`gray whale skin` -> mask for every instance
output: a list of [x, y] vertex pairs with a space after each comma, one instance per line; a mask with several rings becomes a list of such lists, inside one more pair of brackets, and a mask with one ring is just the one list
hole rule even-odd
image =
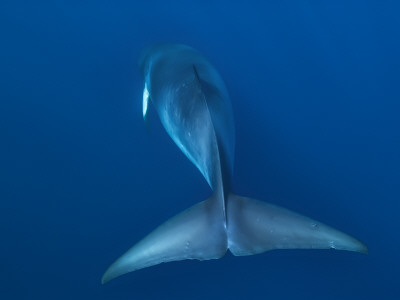
[[210, 198], [191, 207], [165, 222], [131, 248], [111, 265], [102, 277], [102, 284], [129, 272], [166, 262], [189, 259], [206, 260], [222, 258], [228, 249], [235, 256], [252, 255], [275, 249], [335, 249], [368, 253], [367, 247], [355, 238], [319, 222], [277, 206], [234, 194], [231, 189], [231, 179], [233, 170], [235, 135], [232, 109], [228, 93], [224, 83], [219, 74], [203, 55], [187, 45], [163, 43], [150, 46], [144, 49], [139, 62], [139, 66], [144, 78], [145, 84], [143, 95], [143, 117], [147, 117], [147, 106], [149, 102], [153, 104], [166, 131], [180, 149], [203, 175], [213, 192]]

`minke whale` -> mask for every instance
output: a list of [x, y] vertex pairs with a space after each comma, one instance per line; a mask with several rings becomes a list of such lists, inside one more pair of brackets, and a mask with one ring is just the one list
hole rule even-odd
[[187, 209], [165, 222], [131, 248], [111, 265], [102, 277], [102, 284], [123, 274], [165, 262], [189, 259], [206, 260], [222, 258], [228, 250], [235, 256], [243, 256], [256, 254], [275, 249], [332, 249], [353, 251], [367, 253], [368, 249], [364, 244], [347, 234], [309, 218], [272, 204], [233, 194], [231, 185], [234, 161], [235, 131], [232, 109], [227, 89], [221, 77], [214, 67], [201, 53], [186, 45], [165, 43], [146, 47], [142, 54], [138, 65], [144, 78], [143, 105], [143, 118], [147, 118], [149, 102], [153, 104], [166, 131], [180, 149], [202, 174], [212, 190], [211, 197]]

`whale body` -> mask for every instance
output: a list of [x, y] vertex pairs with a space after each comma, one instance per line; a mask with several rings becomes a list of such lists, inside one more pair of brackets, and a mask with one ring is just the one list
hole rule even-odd
[[165, 43], [150, 46], [144, 49], [139, 62], [139, 68], [144, 77], [143, 106], [143, 117], [146, 118], [149, 103], [153, 104], [166, 131], [180, 149], [202, 174], [213, 192], [210, 198], [191, 207], [165, 222], [131, 248], [111, 265], [101, 278], [103, 283], [126, 273], [165, 262], [189, 259], [205, 260], [222, 258], [228, 249], [235, 256], [252, 255], [275, 249], [332, 249], [353, 251], [368, 253], [367, 247], [356, 239], [340, 231], [304, 216], [268, 203], [233, 194], [231, 183], [234, 159], [235, 132], [232, 109], [228, 93], [222, 78], [213, 66], [201, 53], [186, 45]]

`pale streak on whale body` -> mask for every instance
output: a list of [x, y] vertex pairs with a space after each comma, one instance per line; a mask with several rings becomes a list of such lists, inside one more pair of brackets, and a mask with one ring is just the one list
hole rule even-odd
[[143, 116], [146, 120], [148, 109], [148, 102], [152, 102], [166, 131], [186, 156], [201, 172], [213, 191], [212, 197], [189, 208], [165, 222], [131, 248], [111, 265], [102, 277], [102, 284], [126, 273], [165, 262], [189, 259], [205, 260], [222, 258], [228, 249], [236, 256], [252, 255], [275, 249], [335, 249], [368, 253], [367, 247], [355, 238], [324, 224], [288, 210], [268, 203], [236, 195], [232, 192], [231, 185], [234, 156], [235, 134], [232, 109], [228, 93], [222, 78], [205, 57], [191, 47], [179, 44], [157, 44], [144, 49], [139, 65], [145, 81], [143, 96]]

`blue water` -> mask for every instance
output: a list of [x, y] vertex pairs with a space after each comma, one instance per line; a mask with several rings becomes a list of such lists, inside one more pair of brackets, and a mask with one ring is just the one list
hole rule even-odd
[[[400, 202], [400, 22], [398, 1], [334, 1], [327, 5], [316, 1], [244, 1], [240, 4], [234, 1], [148, 1], [144, 4], [133, 1], [2, 1], [0, 9], [0, 299], [399, 299], [400, 258], [399, 220]], [[168, 218], [209, 196], [210, 190], [202, 177], [166, 135], [153, 109], [147, 130], [141, 115], [141, 94], [143, 86], [136, 64], [141, 47], [160, 40], [190, 44], [205, 54], [219, 70], [229, 89], [235, 116], [237, 140], [233, 186], [236, 193], [275, 203], [319, 220], [355, 236], [369, 246], [369, 255], [330, 250], [300, 250], [274, 251], [250, 257], [234, 257], [228, 253], [223, 259], [204, 262], [187, 261], [164, 264], [135, 272], [101, 286], [100, 278], [110, 263], [151, 230]]]

